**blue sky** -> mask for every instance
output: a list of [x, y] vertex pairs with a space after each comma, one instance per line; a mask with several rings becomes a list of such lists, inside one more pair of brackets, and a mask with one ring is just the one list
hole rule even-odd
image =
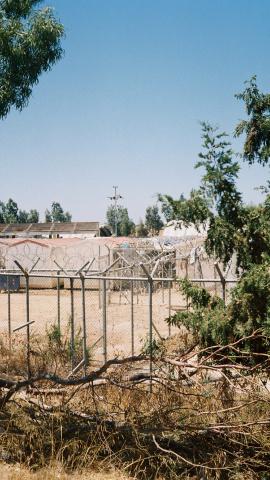
[[[20, 113], [13, 110], [0, 125], [1, 191], [0, 200], [6, 202], [10, 197], [18, 203], [19, 208], [28, 210], [35, 207], [40, 213], [40, 220], [44, 220], [44, 211], [54, 201], [60, 202], [63, 208], [71, 212], [73, 221], [105, 221], [106, 211], [111, 202], [107, 197], [114, 195], [113, 185], [118, 185], [120, 194], [124, 197], [120, 204], [128, 208], [130, 217], [137, 223], [140, 216], [144, 219], [146, 207], [155, 203], [155, 192], [166, 193], [176, 197], [198, 186], [202, 171], [193, 169], [202, 143], [199, 121], [210, 121], [229, 133], [235, 150], [241, 151], [244, 138], [235, 140], [231, 137], [239, 119], [245, 118], [244, 104], [233, 96], [244, 90], [244, 82], [256, 74], [259, 88], [265, 93], [270, 93], [269, 41], [270, 0], [108, 0], [52, 0], [48, 2], [68, 31], [64, 41], [65, 57], [48, 73], [43, 75], [34, 90], [28, 106]], [[265, 184], [268, 177], [268, 167], [242, 165], [239, 177], [239, 186], [246, 202], [259, 202], [264, 198], [254, 187]]]

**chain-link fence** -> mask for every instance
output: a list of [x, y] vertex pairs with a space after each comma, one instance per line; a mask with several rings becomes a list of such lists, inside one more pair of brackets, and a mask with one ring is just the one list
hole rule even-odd
[[181, 293], [176, 279], [187, 277], [225, 299], [236, 280], [234, 273], [235, 267], [233, 258], [224, 271], [214, 260], [206, 255], [202, 240], [147, 239], [138, 241], [112, 239], [81, 240], [74, 239], [0, 239], [0, 342], [9, 344], [10, 349], [25, 352], [17, 372], [29, 377], [34, 366], [40, 365], [38, 371], [42, 371], [41, 359], [45, 349], [51, 373], [59, 374], [62, 367], [61, 361], [56, 361], [57, 355], [68, 358], [69, 373], [83, 370], [85, 374], [89, 365], [97, 366], [116, 356], [134, 356], [153, 344], [173, 334], [165, 320], [179, 310], [188, 308], [188, 301]]
[[[173, 333], [166, 320], [178, 310], [188, 309], [188, 303], [179, 290], [176, 278], [187, 276], [224, 297], [227, 287], [237, 280], [228, 277], [229, 270], [222, 272], [217, 264], [195, 250], [194, 255], [186, 257], [180, 256], [174, 252], [157, 254], [154, 260], [143, 263], [130, 263], [119, 251], [113, 263], [97, 275], [88, 270], [91, 262], [86, 262], [78, 271], [68, 272], [59, 264], [54, 272], [38, 271], [34, 269], [36, 260], [30, 269], [25, 269], [18, 260], [13, 261], [17, 270], [0, 272], [0, 327], [1, 341], [8, 340], [10, 349], [22, 348], [26, 354], [20, 368], [20, 373], [29, 377], [43, 344], [53, 353], [55, 345], [61, 346], [63, 355], [68, 355], [71, 374], [90, 368], [97, 366], [116, 356], [135, 356], [152, 344], [168, 337]], [[61, 365], [51, 361], [51, 373], [60, 374]], [[212, 272], [212, 278], [205, 276]]]

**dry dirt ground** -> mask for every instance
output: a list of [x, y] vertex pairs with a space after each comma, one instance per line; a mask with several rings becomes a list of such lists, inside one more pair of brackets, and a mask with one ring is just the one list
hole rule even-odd
[[[106, 298], [106, 318], [104, 313], [102, 292], [87, 290], [85, 297], [85, 306], [87, 345], [89, 347], [93, 346], [94, 361], [103, 362], [103, 326], [106, 319], [107, 345], [107, 358], [130, 356], [132, 351], [132, 324], [134, 335], [134, 354], [139, 354], [142, 347], [147, 339], [149, 328], [149, 299], [148, 292], [135, 293], [132, 302], [130, 291], [117, 292], [108, 290]], [[30, 320], [35, 322], [30, 327], [31, 335], [45, 335], [47, 330], [60, 319], [61, 331], [70, 337], [71, 297], [69, 290], [61, 290], [59, 311], [58, 307], [57, 292], [55, 289], [34, 290], [30, 291], [30, 300], [29, 304]], [[169, 327], [165, 320], [169, 315], [174, 313], [176, 309], [185, 308], [186, 302], [177, 288], [172, 289], [170, 295], [168, 289], [160, 289], [153, 293], [152, 303], [153, 321], [153, 336], [156, 340], [169, 337]], [[25, 292], [15, 292], [10, 295], [10, 307], [8, 307], [8, 293], [0, 293], [0, 335], [8, 332], [9, 318], [10, 318], [11, 341], [24, 341], [26, 333], [26, 328], [13, 332], [14, 329], [26, 323], [26, 299]], [[80, 290], [75, 290], [73, 299], [75, 330], [75, 336], [82, 337], [82, 296]]]
[[[135, 293], [132, 301], [130, 291], [117, 292], [108, 290], [106, 300], [107, 358], [131, 356], [132, 322], [134, 327], [134, 353], [139, 354], [149, 331], [149, 299], [148, 292], [144, 291]], [[66, 473], [61, 470], [61, 466], [46, 469], [33, 473], [19, 465], [8, 465], [0, 462], [0, 480], [114, 480], [127, 480], [131, 478], [119, 471], [102, 472], [92, 471], [81, 473]], [[6, 337], [10, 326], [11, 338], [11, 344], [26, 343], [26, 328], [13, 332], [15, 328], [26, 323], [26, 298], [25, 291], [10, 293], [10, 303], [6, 292], [0, 292], [0, 343]], [[53, 289], [33, 290], [31, 288], [29, 306], [30, 320], [35, 322], [30, 327], [30, 339], [38, 335], [45, 335], [52, 325], [57, 324], [58, 320], [58, 309], [57, 290]], [[90, 347], [97, 342], [93, 349], [93, 360], [90, 368], [99, 365], [103, 362], [103, 327], [105, 316], [102, 292], [87, 290], [85, 300], [87, 346]], [[178, 289], [172, 289], [169, 297], [169, 290], [161, 288], [153, 294], [153, 321], [154, 325], [153, 336], [157, 341], [161, 337], [167, 338], [169, 334], [169, 329], [165, 319], [178, 308], [186, 306], [184, 301]], [[69, 290], [62, 289], [60, 295], [60, 321], [61, 331], [70, 338], [71, 295]], [[81, 291], [75, 289], [73, 302], [74, 310], [75, 333], [82, 337], [82, 298]]]
[[113, 471], [106, 473], [99, 472], [95, 471], [91, 471], [82, 473], [74, 473], [70, 474], [64, 473], [60, 467], [54, 467], [40, 470], [34, 473], [28, 470], [23, 468], [19, 465], [8, 465], [0, 462], [0, 476], [1, 480], [131, 480], [131, 477], [126, 476], [125, 474], [119, 471]]

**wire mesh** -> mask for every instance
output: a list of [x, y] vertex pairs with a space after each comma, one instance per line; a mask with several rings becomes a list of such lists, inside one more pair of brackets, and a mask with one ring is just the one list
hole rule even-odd
[[[30, 375], [26, 368], [31, 368], [39, 354], [37, 340], [47, 343], [49, 347], [54, 334], [56, 341], [59, 331], [70, 361], [70, 373], [79, 365], [86, 372], [88, 368], [102, 364], [106, 359], [121, 356], [137, 355], [146, 346], [151, 334], [157, 343], [175, 332], [168, 327], [166, 319], [179, 310], [188, 308], [187, 300], [180, 292], [176, 279], [186, 276], [209, 289], [214, 294], [223, 295], [222, 284], [215, 268], [215, 259], [207, 257], [201, 243], [187, 242], [175, 244], [162, 242], [142, 241], [125, 245], [106, 245], [91, 241], [72, 242], [58, 246], [39, 240], [15, 240], [0, 244], [0, 336], [8, 340], [10, 348], [16, 348], [22, 344], [26, 350], [28, 344], [30, 355], [30, 367], [22, 363], [21, 370], [23, 375]], [[234, 259], [223, 273], [227, 285], [233, 285], [236, 280], [234, 273]], [[50, 373], [59, 374], [60, 366], [52, 362]], [[92, 365], [87, 366], [90, 356]], [[27, 330], [31, 340], [27, 341]]]

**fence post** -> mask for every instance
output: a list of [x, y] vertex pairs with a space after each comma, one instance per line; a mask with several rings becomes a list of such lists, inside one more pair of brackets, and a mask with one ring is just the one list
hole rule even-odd
[[134, 288], [134, 283], [132, 279], [131, 281], [131, 355], [134, 356], [134, 304], [133, 300]]
[[71, 300], [71, 314], [70, 318], [71, 330], [71, 370], [75, 369], [74, 368], [74, 280], [71, 276], [70, 278], [70, 282]]
[[[216, 279], [216, 271], [217, 273], [215, 266], [215, 260], [214, 261], [214, 279]], [[217, 296], [217, 284], [215, 281], [215, 296]], [[215, 256], [214, 258], [215, 259]]]
[[107, 328], [106, 309], [106, 278], [103, 278], [103, 353], [104, 363], [108, 362], [107, 361]]
[[[169, 319], [171, 316], [171, 281], [169, 280], [168, 290], [169, 298]], [[171, 337], [171, 325], [169, 322], [169, 337]]]
[[[28, 271], [21, 266], [17, 260], [14, 260], [14, 262], [20, 269], [24, 275], [25, 276], [26, 286], [26, 308], [27, 338], [27, 379], [30, 379], [30, 331], [30, 327], [29, 323], [30, 321], [29, 300], [29, 275]], [[36, 262], [30, 270], [31, 271], [36, 264], [38, 262]]]
[[214, 265], [220, 278], [221, 283], [222, 287], [222, 297], [225, 303], [226, 297], [226, 281], [223, 275], [217, 262], [214, 262]]
[[149, 393], [152, 393], [152, 325], [153, 327], [152, 318], [152, 312], [153, 314], [152, 305], [153, 285], [153, 283], [152, 278], [148, 279], [149, 291], [149, 352], [150, 356], [149, 365], [149, 372], [150, 378], [149, 389]]
[[11, 349], [11, 312], [10, 295], [10, 277], [8, 274], [7, 279], [7, 283], [8, 301], [8, 327], [9, 345], [9, 349]]
[[83, 331], [83, 349], [84, 369], [84, 375], [86, 376], [87, 355], [86, 344], [86, 327], [85, 308], [85, 279], [84, 275], [80, 274], [81, 279], [82, 299], [82, 311]]
[[29, 278], [28, 273], [26, 276], [25, 274], [26, 284], [26, 308], [27, 324], [28, 322], [27, 329], [27, 378], [30, 379], [30, 334], [30, 330], [29, 323], [30, 319], [29, 300]]
[[[164, 281], [162, 280], [162, 302], [164, 305]], [[162, 278], [163, 280], [164, 276], [164, 265], [162, 262]]]
[[60, 326], [60, 281], [59, 274], [60, 276], [60, 271], [58, 271], [57, 274], [58, 275], [57, 280], [57, 309], [58, 323], [59, 328]]
[[149, 393], [152, 393], [152, 337], [153, 323], [152, 316], [153, 312], [152, 305], [153, 285], [153, 280], [151, 276], [145, 267], [141, 262], [140, 265], [147, 278], [148, 282], [149, 300], [149, 357], [150, 355], [149, 364], [149, 374], [150, 378], [149, 383]]
[[[189, 303], [188, 303], [189, 301], [188, 294], [186, 294], [186, 310], [188, 313], [189, 309]], [[186, 258], [186, 262], [184, 263], [186, 263], [185, 268], [186, 266], [186, 276], [188, 279], [188, 258]]]

